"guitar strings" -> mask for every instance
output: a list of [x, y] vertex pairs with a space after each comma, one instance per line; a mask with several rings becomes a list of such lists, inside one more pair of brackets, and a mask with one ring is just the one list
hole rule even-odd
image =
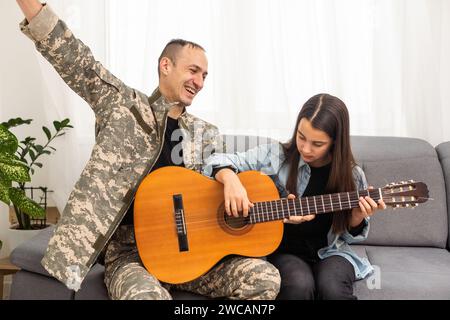
[[[260, 222], [278, 220], [288, 217], [290, 212], [303, 212], [303, 214], [291, 214], [291, 216], [303, 216], [309, 214], [319, 214], [327, 212], [346, 210], [350, 209], [359, 202], [359, 198], [353, 198], [350, 202], [345, 199], [341, 199], [338, 208], [338, 202], [335, 198], [334, 204], [333, 202], [328, 202], [328, 197], [324, 198], [317, 196], [316, 201], [314, 201], [314, 197], [290, 199], [285, 198], [269, 201], [256, 202], [255, 207], [250, 209], [255, 218], [256, 222]], [[210, 221], [216, 224], [216, 218], [209, 219], [197, 220], [194, 222], [189, 222], [190, 224], [195, 223], [202, 223]], [[393, 198], [389, 196], [386, 196], [382, 199], [386, 202], [390, 202]], [[310, 200], [308, 204], [306, 198]]]
[[[245, 217], [241, 216], [235, 219], [244, 219], [249, 221], [244, 221], [247, 225], [251, 225], [250, 219], [250, 215], [254, 214], [255, 219], [255, 223], [260, 223], [281, 220], [289, 216], [285, 209], [287, 207], [277, 203], [280, 202], [279, 200], [275, 200], [276, 202], [275, 207], [282, 210], [284, 212], [271, 212], [267, 211], [257, 212], [250, 212], [249, 216]], [[186, 221], [186, 227], [190, 227], [191, 230], [198, 230], [203, 228], [207, 228], [211, 226], [229, 226], [231, 222], [229, 224], [224, 220], [217, 218], [217, 215], [212, 216], [211, 218], [198, 220], [194, 220], [195, 213], [191, 213], [188, 217], [184, 217], [189, 221]], [[332, 210], [336, 208], [335, 206], [327, 205], [326, 204], [324, 208], [320, 203], [317, 207], [318, 211], [324, 210], [327, 212], [312, 212], [308, 209], [304, 209], [310, 214], [320, 214], [328, 212], [329, 214], [333, 211], [342, 211], [340, 210]], [[350, 204], [355, 205], [360, 201], [358, 200], [354, 200], [349, 203], [348, 201], [345, 202], [342, 210], [352, 209], [352, 207], [348, 208], [344, 206]], [[298, 206], [290, 205], [287, 208], [298, 211]], [[296, 214], [298, 215], [291, 214], [291, 216], [303, 216], [300, 214]], [[288, 199], [287, 204], [288, 202], [296, 199]], [[280, 217], [280, 213], [284, 213], [285, 214]], [[229, 216], [229, 219], [233, 219], [233, 217]], [[384, 200], [389, 200], [388, 198], [384, 198]], [[197, 214], [203, 216], [205, 214]], [[182, 227], [181, 223], [179, 226]]]

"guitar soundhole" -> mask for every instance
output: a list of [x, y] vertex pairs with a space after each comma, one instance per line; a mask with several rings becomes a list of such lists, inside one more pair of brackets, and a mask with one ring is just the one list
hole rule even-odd
[[232, 216], [228, 216], [226, 212], [222, 203], [217, 212], [219, 224], [224, 231], [231, 234], [236, 235], [240, 235], [249, 231], [253, 225], [249, 223], [249, 217], [245, 217], [241, 216], [237, 217]]
[[233, 229], [241, 229], [246, 226], [248, 225], [248, 217], [239, 216], [239, 217], [232, 216], [228, 216], [225, 211], [224, 216], [224, 220], [228, 227], [232, 228]]

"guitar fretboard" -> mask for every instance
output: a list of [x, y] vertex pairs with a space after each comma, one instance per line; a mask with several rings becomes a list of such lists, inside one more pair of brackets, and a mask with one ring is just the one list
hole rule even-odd
[[256, 223], [281, 220], [290, 216], [303, 216], [313, 214], [319, 214], [345, 210], [359, 207], [359, 197], [370, 196], [376, 202], [383, 197], [380, 189], [346, 192], [298, 198], [290, 200], [285, 198], [272, 201], [256, 202], [254, 207], [249, 210], [249, 223]]

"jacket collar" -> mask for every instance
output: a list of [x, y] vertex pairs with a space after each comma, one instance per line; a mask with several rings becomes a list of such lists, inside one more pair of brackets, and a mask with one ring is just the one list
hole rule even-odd
[[308, 168], [310, 171], [310, 166], [301, 158], [303, 157], [300, 157], [298, 167], [298, 169], [304, 168]]
[[[147, 100], [152, 109], [154, 113], [158, 125], [160, 137], [161, 135], [162, 137], [165, 126], [169, 109], [176, 103], [172, 103], [168, 102], [166, 98], [162, 95], [158, 86]], [[187, 114], [185, 108], [182, 115]]]
[[[152, 93], [148, 100], [149, 105], [153, 106], [156, 110], [165, 113], [163, 112], [168, 112], [171, 107], [177, 103], [175, 102], [171, 103], [162, 95], [159, 89], [159, 87], [157, 87]], [[184, 108], [182, 113], [181, 116], [183, 116], [186, 112], [186, 108]]]

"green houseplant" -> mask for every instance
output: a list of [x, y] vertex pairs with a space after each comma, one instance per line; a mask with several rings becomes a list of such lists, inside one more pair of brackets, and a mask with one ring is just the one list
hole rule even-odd
[[36, 142], [36, 138], [32, 137], [27, 137], [23, 140], [19, 142], [17, 138], [9, 129], [15, 127], [31, 123], [33, 119], [24, 120], [20, 118], [14, 118], [0, 124], [0, 200], [8, 205], [13, 205], [19, 226], [18, 229], [33, 229], [29, 218], [41, 218], [45, 217], [45, 211], [40, 204], [29, 198], [25, 193], [26, 183], [31, 181], [31, 177], [34, 173], [36, 168], [41, 168], [44, 166], [37, 160], [45, 154], [50, 155], [52, 152], [57, 150], [50, 145], [54, 139], [63, 135], [68, 128], [74, 128], [69, 124], [71, 120], [67, 119], [60, 122], [56, 121], [53, 122], [55, 133], [52, 133], [45, 125], [42, 129], [47, 137], [47, 141], [45, 145], [41, 145]]

